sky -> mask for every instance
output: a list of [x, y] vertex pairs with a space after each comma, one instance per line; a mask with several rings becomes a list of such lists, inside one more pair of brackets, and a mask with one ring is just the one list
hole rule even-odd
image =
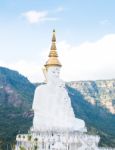
[[17, 71], [25, 76], [32, 82], [41, 82], [45, 79], [42, 73], [42, 68], [48, 58], [48, 54], [50, 50], [51, 43], [52, 31], [54, 29], [56, 30], [57, 44], [57, 48], [59, 56], [59, 59], [62, 65], [61, 74], [61, 78], [66, 81], [91, 80], [111, 79], [115, 79], [115, 13], [115, 0], [60, 0], [56, 1], [50, 0], [1, 0], [0, 3], [0, 66], [9, 68]]

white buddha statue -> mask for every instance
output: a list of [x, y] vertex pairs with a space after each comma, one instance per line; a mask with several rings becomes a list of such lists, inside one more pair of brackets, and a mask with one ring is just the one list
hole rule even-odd
[[56, 42], [55, 31], [53, 31], [52, 44], [48, 60], [44, 66], [44, 73], [46, 80], [46, 84], [41, 85], [36, 88], [34, 98], [33, 104], [34, 116], [33, 123], [33, 127], [35, 131], [78, 131], [82, 132], [86, 131], [86, 129], [84, 121], [75, 117], [72, 106], [71, 105], [71, 101], [67, 92], [65, 85], [65, 83], [59, 78], [61, 65], [58, 59], [58, 57], [56, 49]]

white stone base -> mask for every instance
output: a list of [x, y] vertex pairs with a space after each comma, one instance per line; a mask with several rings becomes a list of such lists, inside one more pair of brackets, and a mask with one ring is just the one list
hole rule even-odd
[[[20, 147], [26, 148], [22, 150], [113, 150], [114, 149], [100, 148], [98, 147], [98, 143], [100, 138], [98, 137], [100, 136], [95, 136], [89, 135], [85, 133], [75, 132], [63, 133], [53, 132], [32, 132], [28, 134], [23, 134], [17, 135], [16, 142], [17, 140], [17, 143], [15, 149], [16, 150], [21, 150]], [[36, 146], [36, 149], [35, 148]]]

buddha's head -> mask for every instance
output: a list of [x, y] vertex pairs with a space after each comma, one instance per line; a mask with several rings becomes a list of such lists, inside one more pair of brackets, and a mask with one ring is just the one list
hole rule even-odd
[[53, 67], [50, 67], [47, 72], [47, 76], [48, 82], [49, 80], [53, 82], [55, 82], [53, 81], [59, 79], [60, 71], [60, 67], [55, 67], [57, 66]]
[[60, 76], [60, 69], [62, 69], [58, 66], [53, 66], [51, 67], [47, 68], [49, 69], [44, 68], [44, 72], [43, 70], [44, 74], [47, 84], [48, 82], [52, 83], [56, 83], [56, 80], [57, 82]]

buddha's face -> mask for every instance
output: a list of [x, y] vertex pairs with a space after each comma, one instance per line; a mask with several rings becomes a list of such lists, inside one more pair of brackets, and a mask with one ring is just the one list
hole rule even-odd
[[59, 79], [60, 71], [60, 67], [49, 67], [47, 72], [47, 76], [48, 82], [54, 82], [52, 83], [56, 82], [57, 79]]

